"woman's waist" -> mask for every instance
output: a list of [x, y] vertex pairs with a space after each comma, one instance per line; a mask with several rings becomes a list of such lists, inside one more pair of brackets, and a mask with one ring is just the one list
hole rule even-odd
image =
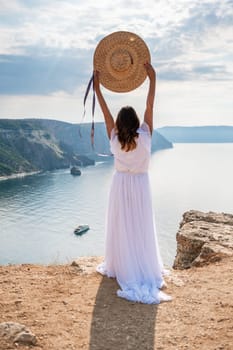
[[115, 159], [114, 166], [115, 170], [118, 172], [125, 173], [136, 174], [147, 173], [148, 171], [149, 165], [149, 161], [143, 160], [139, 162], [131, 161], [133, 162], [127, 161], [129, 162], [123, 161], [118, 160], [120, 159]]
[[115, 172], [121, 174], [137, 175], [147, 174], [148, 172], [147, 170], [143, 170], [131, 169], [116, 169], [115, 167]]

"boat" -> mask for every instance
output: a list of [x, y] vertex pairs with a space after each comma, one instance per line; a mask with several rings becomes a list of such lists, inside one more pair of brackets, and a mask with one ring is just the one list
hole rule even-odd
[[73, 175], [80, 176], [81, 174], [81, 170], [76, 166], [74, 166], [70, 169], [70, 173]]
[[85, 224], [83, 225], [79, 225], [74, 231], [75, 234], [77, 235], [81, 235], [90, 229], [89, 225]]

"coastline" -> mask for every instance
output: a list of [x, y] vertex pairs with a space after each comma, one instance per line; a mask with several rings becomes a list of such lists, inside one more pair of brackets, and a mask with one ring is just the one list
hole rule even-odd
[[0, 181], [3, 181], [11, 179], [22, 178], [27, 176], [34, 175], [42, 172], [40, 171], [35, 171], [31, 172], [27, 172], [17, 173], [10, 175], [0, 176]]

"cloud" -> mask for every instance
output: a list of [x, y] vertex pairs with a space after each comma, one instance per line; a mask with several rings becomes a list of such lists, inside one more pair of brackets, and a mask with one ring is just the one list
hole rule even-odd
[[[117, 30], [126, 30], [135, 32], [145, 40], [150, 49], [153, 63], [157, 69], [159, 81], [173, 88], [176, 93], [182, 94], [182, 86], [184, 90], [191, 83], [197, 87], [199, 83], [213, 83], [218, 93], [224, 92], [225, 102], [221, 102], [221, 109], [224, 105], [229, 106], [230, 95], [222, 88], [218, 90], [220, 84], [225, 83], [230, 89], [230, 81], [233, 75], [233, 58], [232, 25], [233, 21], [232, 6], [232, 1], [224, 0], [176, 0], [147, 0], [143, 1], [135, 0], [116, 0], [112, 2], [104, 0], [98, 3], [94, 0], [69, 0], [65, 1], [53, 0], [0, 0], [0, 94], [4, 96], [8, 95], [5, 111], [9, 108], [9, 96], [17, 100], [14, 95], [19, 95], [20, 104], [30, 116], [29, 108], [36, 107], [43, 115], [43, 108], [38, 101], [45, 101], [53, 113], [59, 105], [58, 115], [62, 108], [58, 100], [63, 101], [68, 111], [69, 101], [68, 94], [74, 99], [73, 105], [77, 103], [77, 98], [83, 95], [92, 70], [92, 58], [97, 43], [106, 35]], [[138, 108], [143, 111], [144, 106], [139, 105], [144, 102], [144, 89], [140, 89], [130, 95], [135, 99]], [[110, 100], [115, 103], [115, 110], [122, 103], [126, 102], [128, 95], [120, 96], [110, 95]], [[36, 106], [25, 101], [27, 95], [37, 101]], [[208, 84], [201, 87], [202, 95], [206, 89], [210, 88]], [[34, 95], [41, 95], [42, 100], [36, 99]], [[195, 94], [198, 94], [198, 88], [195, 88]], [[163, 88], [164, 96], [167, 89]], [[176, 100], [173, 95], [174, 106]], [[47, 101], [51, 96], [51, 102]], [[202, 99], [203, 105], [206, 100]]]
[[190, 80], [194, 79], [221, 80], [227, 80], [232, 79], [233, 73], [232, 59], [233, 53], [233, 43], [231, 39], [233, 18], [232, 13], [232, 8], [228, 1], [218, 2], [207, 2], [196, 2], [196, 5], [189, 9], [188, 15], [181, 20], [177, 26], [171, 26], [163, 37], [157, 39], [157, 43], [154, 49], [154, 54], [157, 59], [157, 65], [161, 74], [160, 77], [166, 80]]
[[232, 91], [232, 82], [228, 81], [220, 81], [216, 83], [215, 81], [202, 81], [198, 80], [188, 81], [165, 81], [159, 80], [158, 84], [156, 104], [156, 111], [154, 119], [156, 126], [169, 125], [233, 125], [233, 116], [232, 112], [233, 108]]
[[79, 52], [75, 54], [72, 50], [66, 50], [62, 52], [63, 53], [54, 51], [53, 53], [50, 52], [46, 55], [8, 55], [0, 55], [0, 74], [1, 78], [0, 83], [0, 94], [25, 94], [34, 95], [32, 94], [44, 95], [59, 91], [65, 91], [72, 94], [78, 85], [86, 84], [88, 72], [91, 76], [91, 72], [86, 68], [85, 53], [81, 55]]
[[227, 73], [225, 69], [225, 67], [226, 66], [218, 64], [220, 65], [203, 65], [195, 66], [193, 69], [194, 72], [200, 73], [205, 75], [209, 75], [216, 74], [225, 75]]
[[101, 0], [101, 4], [91, 0], [80, 1], [26, 1], [16, 2], [14, 10], [9, 10], [7, 15], [6, 8], [3, 13], [6, 25], [8, 19], [11, 25], [1, 28], [6, 36], [9, 29], [9, 40], [13, 33], [11, 30], [13, 22], [18, 23], [17, 28], [17, 32], [14, 36], [14, 45], [10, 39], [11, 46], [6, 48], [9, 50], [14, 46], [20, 47], [25, 46], [59, 47], [64, 49], [69, 47], [92, 49], [95, 47], [98, 38], [105, 35], [110, 32], [120, 29], [131, 30], [136, 32], [147, 40], [153, 40], [152, 44], [156, 45], [155, 38], [161, 38], [165, 42], [185, 31], [188, 36], [193, 35], [193, 28], [202, 32], [206, 21], [207, 28], [211, 23], [210, 18], [222, 18], [223, 9], [227, 14], [230, 10], [226, 0], [220, 2], [215, 0], [210, 1], [193, 1], [179, 0], [174, 4], [173, 0], [153, 1], [129, 1], [117, 0], [113, 3]]

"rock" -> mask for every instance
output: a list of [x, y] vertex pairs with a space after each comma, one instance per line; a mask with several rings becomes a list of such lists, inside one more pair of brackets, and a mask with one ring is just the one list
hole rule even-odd
[[205, 213], [193, 210], [183, 213], [183, 219], [176, 237], [177, 241], [177, 252], [173, 266], [176, 269], [185, 269], [194, 266], [202, 266], [206, 264], [220, 260], [225, 256], [229, 255], [233, 255], [233, 215], [224, 213], [217, 213], [211, 212]]
[[28, 345], [35, 345], [36, 343], [36, 339], [35, 335], [29, 332], [30, 333], [24, 332], [19, 333], [16, 337], [15, 336], [14, 342], [17, 343]]
[[73, 175], [80, 176], [81, 175], [81, 171], [80, 170], [77, 166], [73, 166], [70, 171], [71, 174]]
[[175, 273], [176, 271], [173, 270], [171, 274], [166, 276], [165, 275], [166, 282], [171, 283], [178, 287], [182, 287], [184, 286], [186, 282], [184, 278], [182, 278], [178, 277]]
[[79, 257], [79, 258], [73, 261], [72, 260], [71, 266], [75, 267], [76, 268], [78, 272], [82, 272], [84, 274], [89, 274], [96, 273], [96, 269], [97, 265], [101, 263], [103, 261], [103, 257]]
[[185, 212], [183, 215], [183, 219], [180, 225], [183, 226], [183, 224], [193, 221], [202, 221], [216, 223], [228, 224], [232, 226], [233, 226], [233, 216], [232, 214], [220, 213], [210, 212], [206, 213], [194, 210], [192, 210]]
[[26, 326], [18, 323], [12, 322], [2, 322], [4, 323], [0, 323], [0, 338], [4, 338], [9, 341], [13, 343], [17, 343], [27, 345], [35, 345], [37, 341], [36, 336], [32, 333], [30, 331]]
[[78, 262], [74, 260], [73, 262], [72, 260], [71, 266], [73, 266], [79, 268], [80, 268], [79, 263]]

